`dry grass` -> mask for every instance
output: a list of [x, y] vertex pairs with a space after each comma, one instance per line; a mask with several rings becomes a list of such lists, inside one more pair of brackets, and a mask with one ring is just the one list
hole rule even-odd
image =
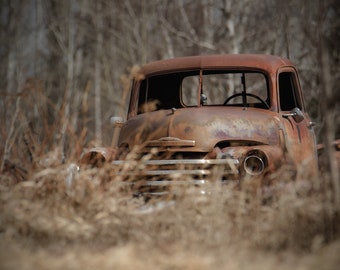
[[[325, 190], [325, 183], [290, 182], [265, 193], [258, 192], [251, 183], [246, 183], [241, 190], [215, 183], [209, 188], [214, 190], [211, 195], [198, 195], [195, 189], [188, 189], [174, 201], [164, 201], [145, 204], [142, 199], [133, 198], [128, 194], [120, 191], [119, 181], [115, 181], [114, 171], [108, 167], [97, 169], [84, 169], [76, 176], [72, 186], [66, 185], [70, 170], [69, 165], [60, 165], [55, 167], [34, 170], [30, 175], [29, 180], [14, 184], [3, 180], [0, 192], [0, 239], [0, 258], [2, 269], [94, 269], [146, 269], [271, 269], [275, 267], [281, 269], [335, 269], [340, 262], [337, 254], [340, 250], [340, 243], [337, 239], [339, 228], [339, 222], [329, 191]], [[1, 179], [9, 177], [3, 174]]]

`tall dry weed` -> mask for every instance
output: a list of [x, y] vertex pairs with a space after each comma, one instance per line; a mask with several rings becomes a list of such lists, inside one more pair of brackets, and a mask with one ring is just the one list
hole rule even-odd
[[122, 183], [116, 177], [116, 171], [109, 167], [85, 169], [78, 173], [71, 184], [67, 182], [72, 165], [61, 165], [54, 168], [48, 168], [35, 171], [28, 180], [14, 185], [2, 185], [0, 191], [1, 219], [0, 226], [3, 237], [32, 239], [37, 245], [63, 241], [70, 242], [89, 242], [104, 245], [115, 245], [131, 243], [166, 249], [168, 245], [176, 245], [186, 248], [192, 247], [209, 249], [242, 243], [251, 247], [274, 250], [296, 249], [301, 251], [313, 250], [338, 237], [339, 225], [331, 199], [325, 192], [307, 182], [289, 182], [284, 185], [277, 185], [265, 193], [255, 190], [251, 183], [245, 183], [242, 189], [223, 185], [217, 181], [205, 187], [212, 192], [207, 195], [201, 195], [195, 187], [185, 189], [173, 200], [155, 200], [145, 204], [142, 198], [133, 198], [130, 193], [122, 192]]

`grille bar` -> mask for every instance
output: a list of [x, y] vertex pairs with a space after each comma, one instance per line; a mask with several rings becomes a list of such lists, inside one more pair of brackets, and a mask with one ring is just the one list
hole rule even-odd
[[[136, 162], [137, 164], [156, 165], [177, 165], [175, 164], [182, 165], [180, 164], [189, 165], [229, 165], [233, 164], [234, 165], [238, 165], [239, 161], [235, 159], [172, 159], [168, 160], [140, 160]], [[116, 160], [111, 162], [113, 165], [117, 165], [128, 164], [132, 162], [128, 160], [127, 160]]]
[[238, 174], [238, 168], [239, 161], [235, 159], [172, 159], [168, 160], [140, 160], [136, 161], [122, 160], [118, 160], [112, 161], [112, 165], [119, 165], [123, 168], [117, 173], [118, 175], [135, 176], [148, 176], [181, 175], [206, 176], [213, 174], [215, 168], [220, 170], [223, 175], [234, 174]]
[[146, 181], [145, 184], [149, 186], [160, 186], [177, 185], [203, 185], [207, 183], [209, 181], [207, 180], [164, 180], [160, 181]]

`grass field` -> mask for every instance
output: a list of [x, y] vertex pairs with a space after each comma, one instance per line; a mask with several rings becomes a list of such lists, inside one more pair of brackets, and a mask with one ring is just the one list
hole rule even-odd
[[151, 201], [147, 204], [140, 198], [132, 198], [128, 193], [120, 192], [120, 182], [116, 180], [112, 168], [90, 169], [81, 170], [75, 177], [71, 186], [66, 183], [71, 170], [69, 165], [57, 165], [49, 167], [31, 169], [27, 180], [14, 184], [12, 180], [13, 174], [5, 173], [1, 175], [0, 198], [0, 269], [274, 269], [338, 269], [340, 262], [339, 218], [337, 208], [333, 201], [332, 189], [326, 175], [312, 181], [308, 180], [291, 181], [281, 174], [281, 183], [264, 192], [251, 182], [245, 182], [241, 189], [230, 186], [223, 186], [217, 181], [206, 188], [213, 190], [210, 195], [200, 195], [194, 187], [183, 190], [174, 200]]

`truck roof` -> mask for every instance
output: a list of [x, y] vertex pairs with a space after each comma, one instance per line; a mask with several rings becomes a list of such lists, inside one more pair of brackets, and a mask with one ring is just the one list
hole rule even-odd
[[292, 62], [285, 58], [273, 55], [257, 54], [222, 54], [220, 55], [187, 56], [185, 56], [152, 62], [143, 66], [140, 71], [141, 74], [148, 76], [159, 73], [165, 73], [183, 70], [198, 69], [202, 68], [205, 69], [211, 69], [215, 68], [219, 69], [228, 68], [236, 68], [257, 69], [265, 71], [269, 73], [275, 73], [279, 67], [288, 66], [293, 66]]

